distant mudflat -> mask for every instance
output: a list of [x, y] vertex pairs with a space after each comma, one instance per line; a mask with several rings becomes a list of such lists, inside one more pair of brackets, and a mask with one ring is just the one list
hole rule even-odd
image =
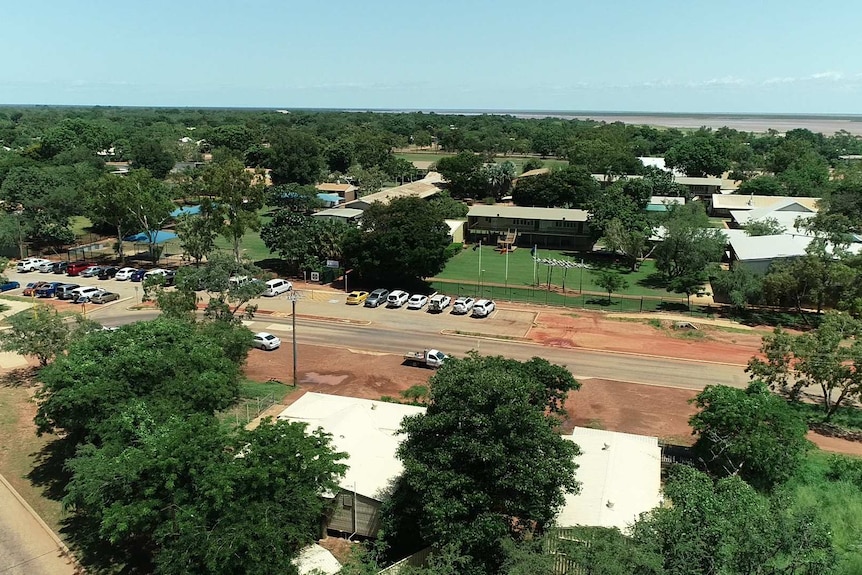
[[715, 129], [725, 127], [748, 132], [766, 132], [771, 129], [783, 133], [792, 129], [805, 128], [813, 132], [819, 132], [830, 135], [843, 130], [854, 135], [862, 135], [862, 116], [794, 116], [718, 115], [673, 115], [593, 113], [520, 112], [511, 114], [519, 117], [530, 118], [556, 117], [568, 119], [588, 119], [606, 122], [620, 122], [628, 124], [643, 125], [670, 128], [692, 128], [707, 127]]

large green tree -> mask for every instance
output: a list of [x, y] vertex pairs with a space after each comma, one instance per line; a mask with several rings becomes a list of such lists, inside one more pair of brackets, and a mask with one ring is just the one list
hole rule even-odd
[[548, 173], [519, 179], [512, 195], [514, 203], [524, 206], [569, 208], [584, 208], [592, 201], [599, 196], [599, 185], [592, 177], [589, 172], [580, 167], [567, 167]]
[[780, 573], [796, 575], [827, 575], [836, 565], [836, 556], [828, 526], [813, 513], [790, 511], [786, 501], [779, 497], [771, 499], [758, 493], [737, 475], [714, 481], [707, 475], [687, 466], [674, 466], [663, 489], [669, 504], [653, 510], [633, 525], [633, 543], [663, 557], [663, 575], [721, 574], [770, 575]]
[[[67, 354], [59, 356], [39, 373], [43, 384], [36, 421], [40, 431], [64, 431], [72, 442], [87, 441], [98, 443], [111, 429], [107, 422], [135, 398], [151, 401], [151, 409], [158, 414], [187, 413], [212, 413], [227, 406], [237, 398], [240, 361], [228, 356], [219, 341], [203, 333], [193, 324], [178, 320], [158, 319], [153, 321], [132, 323], [115, 331], [98, 331], [72, 341]], [[245, 327], [237, 326], [231, 329], [243, 330], [247, 337], [246, 352], [251, 347], [251, 335]]]
[[684, 205], [670, 205], [667, 217], [662, 222], [664, 229], [662, 240], [655, 251], [656, 267], [670, 281], [679, 278], [691, 278], [696, 281], [704, 282], [710, 265], [720, 261], [727, 241], [726, 237], [720, 230], [709, 227], [708, 219], [702, 205], [694, 202]]
[[323, 166], [323, 157], [320, 142], [315, 136], [307, 132], [294, 129], [278, 129], [271, 135], [270, 164], [272, 181], [275, 185], [292, 183], [303, 184], [315, 184], [320, 177]]
[[213, 417], [196, 414], [184, 417], [180, 413], [161, 423], [150, 412], [147, 403], [137, 401], [126, 405], [113, 421], [117, 433], [103, 446], [85, 445], [68, 465], [73, 475], [63, 502], [73, 511], [87, 549], [95, 549], [131, 571], [162, 574], [297, 573], [291, 562], [301, 548], [317, 539], [326, 503], [321, 494], [337, 489], [337, 478], [346, 468], [337, 461], [344, 456], [332, 450], [329, 438], [318, 430], [306, 434], [303, 424], [265, 421], [253, 431], [230, 431]]
[[430, 400], [426, 413], [404, 419], [401, 430], [407, 435], [397, 451], [405, 470], [389, 507], [388, 532], [391, 541], [421, 537], [436, 549], [452, 548], [465, 558], [462, 573], [498, 573], [506, 554], [501, 550], [505, 540], [526, 538], [551, 526], [564, 501], [564, 493], [576, 493], [579, 485], [575, 479], [577, 445], [561, 437], [558, 425], [566, 395], [580, 386], [566, 369], [538, 358], [525, 362], [473, 354], [462, 360], [449, 359], [431, 380]]
[[346, 242], [352, 230], [350, 225], [338, 220], [317, 218], [281, 209], [262, 229], [261, 238], [270, 251], [279, 255], [293, 271], [322, 271], [326, 266], [327, 260], [342, 261]]
[[665, 153], [666, 167], [678, 169], [689, 176], [701, 177], [712, 176], [719, 177], [732, 166], [725, 145], [719, 140], [712, 136], [711, 132], [702, 129], [686, 137], [674, 145]]
[[697, 439], [694, 449], [713, 475], [723, 477], [737, 474], [753, 486], [762, 490], [771, 490], [793, 476], [801, 465], [809, 444], [806, 438], [807, 426], [801, 416], [780, 397], [771, 393], [764, 383], [755, 380], [744, 390], [723, 386], [707, 386], [693, 401], [700, 411], [690, 418], [690, 424]]
[[795, 335], [778, 328], [771, 334], [764, 336], [761, 351], [763, 358], [755, 357], [750, 360], [747, 369], [753, 379], [760, 379], [773, 389], [782, 393], [794, 400], [800, 400], [806, 387], [818, 388], [826, 420], [830, 419], [839, 407], [862, 398], [862, 322], [844, 314], [828, 312], [816, 329], [810, 332]]
[[466, 151], [453, 156], [444, 157], [437, 161], [436, 170], [446, 179], [448, 189], [451, 196], [457, 199], [470, 198], [476, 199], [485, 197], [488, 190], [487, 178], [483, 171], [484, 162], [481, 156]]
[[76, 315], [74, 323], [67, 322], [53, 306], [39, 304], [27, 310], [14, 314], [7, 319], [10, 329], [2, 334], [0, 346], [4, 351], [11, 351], [35, 357], [43, 367], [67, 349], [72, 340], [98, 328], [97, 324]]
[[210, 164], [201, 172], [194, 186], [200, 194], [212, 198], [213, 215], [222, 222], [218, 232], [231, 243], [235, 260], [239, 262], [242, 256], [241, 249], [243, 236], [249, 231], [260, 231], [261, 221], [258, 211], [262, 208], [265, 194], [264, 185], [255, 181], [255, 174], [246, 170], [239, 160], [229, 159], [221, 163]]
[[346, 259], [365, 279], [390, 283], [434, 276], [442, 270], [446, 260], [446, 248], [449, 244], [449, 229], [439, 211], [427, 201], [418, 198], [407, 197], [395, 199], [388, 204], [374, 203], [363, 213], [361, 226], [350, 230], [345, 238], [344, 249]]

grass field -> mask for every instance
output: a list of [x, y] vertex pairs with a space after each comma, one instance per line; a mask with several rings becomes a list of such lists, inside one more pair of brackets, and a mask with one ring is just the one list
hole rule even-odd
[[[241, 247], [242, 253], [248, 257], [253, 262], [259, 262], [274, 257], [266, 246], [261, 238], [259, 231], [249, 231], [241, 238]], [[231, 242], [220, 235], [216, 240], [216, 247], [221, 250], [232, 251], [233, 247]], [[271, 213], [271, 208], [265, 207], [259, 211], [261, 218], [261, 226], [272, 220]]]
[[[538, 249], [538, 258], [550, 258], [562, 260], [581, 261], [591, 266], [591, 270], [571, 269], [566, 272], [560, 268], [553, 268], [540, 264], [535, 267], [539, 285], [547, 285], [549, 271], [551, 285], [562, 287], [564, 282], [566, 290], [604, 293], [604, 289], [596, 284], [596, 271], [608, 269], [620, 272], [630, 285], [619, 293], [627, 295], [670, 298], [677, 297], [667, 292], [653, 262], [647, 259], [637, 272], [631, 271], [629, 267], [591, 254], [576, 254], [563, 250]], [[518, 288], [536, 286], [533, 259], [529, 249], [521, 247], [508, 255], [508, 272], [507, 276], [507, 256], [495, 251], [492, 246], [482, 246], [480, 267], [480, 250], [466, 249], [455, 255], [447, 264], [444, 270], [435, 277], [441, 279], [454, 280], [474, 284], [493, 284]]]
[[[425, 161], [436, 162], [441, 158], [454, 155], [446, 152], [437, 153], [431, 152], [407, 152], [403, 153], [395, 153], [396, 157], [405, 159], [409, 161]], [[536, 159], [535, 157], [513, 156], [496, 156], [495, 159], [498, 163], [509, 161], [515, 165], [518, 174], [522, 173], [522, 167], [525, 162], [530, 159]], [[551, 168], [558, 167], [563, 167], [568, 165], [567, 161], [554, 158], [541, 159], [545, 167]]]

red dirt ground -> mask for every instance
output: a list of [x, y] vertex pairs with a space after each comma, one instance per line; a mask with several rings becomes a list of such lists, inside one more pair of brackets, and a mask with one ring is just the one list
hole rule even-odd
[[[590, 426], [614, 431], [655, 436], [673, 443], [688, 444], [694, 442], [687, 420], [696, 410], [688, 401], [696, 395], [697, 391], [635, 384], [599, 379], [584, 379], [580, 390], [570, 394], [567, 404], [568, 419], [562, 425], [568, 432], [575, 426]], [[379, 400], [382, 396], [399, 397], [401, 392], [415, 385], [426, 385], [434, 371], [402, 365], [400, 357], [387, 354], [367, 354], [336, 348], [299, 345], [299, 388], [284, 398], [280, 405], [289, 405], [307, 391]], [[290, 368], [292, 361], [290, 350], [285, 347], [272, 352], [251, 351], [245, 373], [253, 381], [265, 381], [272, 377], [287, 382], [291, 380]], [[809, 433], [809, 439], [824, 450], [862, 456], [862, 444]], [[282, 408], [275, 406], [268, 414], [277, 414]]]
[[606, 315], [580, 311], [569, 314], [540, 312], [528, 336], [532, 340], [549, 346], [569, 348], [579, 347], [656, 355], [667, 357], [708, 361], [745, 365], [752, 356], [758, 353], [761, 342], [762, 331], [743, 332], [729, 331], [711, 326], [699, 325], [697, 340], [674, 336], [672, 328], [657, 329], [643, 321], [625, 321], [608, 319]]

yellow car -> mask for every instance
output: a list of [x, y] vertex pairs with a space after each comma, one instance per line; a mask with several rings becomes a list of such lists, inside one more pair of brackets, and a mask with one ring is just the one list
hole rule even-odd
[[369, 293], [365, 291], [352, 291], [348, 296], [346, 302], [349, 305], [358, 305], [363, 303], [368, 297]]

